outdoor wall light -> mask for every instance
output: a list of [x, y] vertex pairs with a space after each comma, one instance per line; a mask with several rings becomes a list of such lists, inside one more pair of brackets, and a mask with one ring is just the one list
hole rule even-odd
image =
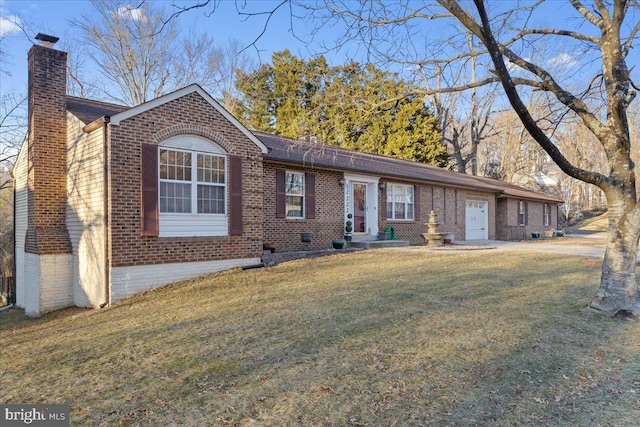
[[338, 182], [340, 187], [342, 187], [343, 188], [345, 184], [345, 180], [344, 178], [340, 178]]
[[378, 184], [380, 190], [383, 190], [386, 186], [386, 181], [382, 179], [381, 179]]

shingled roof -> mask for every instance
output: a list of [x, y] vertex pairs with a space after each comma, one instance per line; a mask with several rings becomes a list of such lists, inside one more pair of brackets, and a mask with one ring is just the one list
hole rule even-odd
[[98, 119], [104, 117], [108, 117], [126, 110], [130, 108], [125, 106], [98, 101], [82, 98], [67, 96], [66, 99], [66, 108], [86, 125], [93, 122]]
[[[509, 197], [558, 203], [562, 203], [561, 199], [552, 195], [535, 192], [519, 186], [494, 179], [478, 177], [445, 170], [437, 167], [417, 162], [364, 153], [321, 143], [312, 143], [256, 131], [252, 133], [265, 145], [269, 148], [269, 153], [263, 155], [265, 159], [276, 162], [313, 168], [377, 175], [386, 178], [440, 185], [456, 188], [465, 188], [494, 193], [501, 197]], [[109, 117], [131, 108], [125, 106], [75, 97], [66, 96], [67, 109], [84, 123], [89, 124], [103, 117]]]
[[264, 155], [265, 159], [276, 162], [319, 169], [329, 169], [339, 171], [378, 175], [382, 177], [413, 182], [419, 182], [457, 188], [464, 188], [495, 193], [499, 196], [562, 203], [562, 200], [552, 195], [535, 192], [519, 186], [488, 178], [484, 178], [458, 173], [422, 163], [360, 152], [320, 143], [316, 144], [282, 137], [262, 132], [253, 132], [270, 149], [269, 153]]

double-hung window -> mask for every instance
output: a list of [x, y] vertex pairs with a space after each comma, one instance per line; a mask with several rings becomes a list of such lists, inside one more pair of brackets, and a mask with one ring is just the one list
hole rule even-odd
[[526, 202], [524, 201], [518, 201], [518, 225], [522, 226], [526, 225]]
[[287, 218], [304, 218], [305, 180], [305, 174], [300, 172], [293, 172], [287, 171], [285, 179], [286, 215]]
[[225, 167], [225, 158], [220, 156], [183, 150], [161, 148], [159, 154], [159, 180], [159, 203], [160, 213], [207, 214], [225, 214], [225, 196], [226, 190]]
[[544, 226], [549, 226], [550, 224], [550, 205], [548, 204], [544, 204], [543, 211], [543, 216]]
[[387, 215], [387, 219], [398, 220], [414, 220], [414, 205], [415, 201], [414, 196], [414, 186], [401, 184], [387, 184], [387, 198], [386, 203]]
[[230, 205], [229, 196], [229, 159], [225, 150], [211, 140], [195, 135], [179, 135], [163, 141], [158, 148], [158, 187], [159, 237], [220, 236], [229, 235], [229, 225], [228, 210]]

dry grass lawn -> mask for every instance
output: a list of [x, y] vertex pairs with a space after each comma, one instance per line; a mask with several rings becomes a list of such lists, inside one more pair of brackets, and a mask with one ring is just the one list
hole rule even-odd
[[580, 311], [597, 290], [599, 262], [569, 256], [481, 251], [460, 253], [373, 250], [318, 259], [296, 261], [260, 270], [230, 271], [169, 286], [130, 299], [102, 311], [64, 310], [33, 320], [16, 310], [0, 313], [1, 370], [0, 403], [70, 403], [72, 426], [433, 426], [513, 425], [558, 426], [638, 426], [640, 407], [640, 329], [636, 323], [584, 315]]
[[608, 226], [608, 216], [607, 212], [603, 213], [603, 214], [593, 217], [585, 219], [578, 224], [577, 224], [575, 228], [581, 231], [587, 232], [590, 231], [594, 231], [598, 232], [602, 231], [606, 231]]
[[568, 237], [557, 237], [542, 239], [535, 239], [527, 240], [527, 243], [534, 243], [547, 245], [568, 246], [575, 246], [599, 248], [605, 249], [606, 243], [606, 239], [604, 236], [595, 238], [591, 237], [590, 238], [578, 237], [566, 236]]

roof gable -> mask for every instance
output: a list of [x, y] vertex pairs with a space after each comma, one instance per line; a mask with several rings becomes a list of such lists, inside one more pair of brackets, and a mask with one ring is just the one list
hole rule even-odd
[[268, 151], [268, 148], [233, 116], [225, 109], [203, 89], [198, 84], [193, 84], [147, 102], [118, 113], [110, 117], [110, 123], [117, 126], [124, 120], [152, 109], [192, 93], [196, 92], [201, 96], [215, 109], [221, 114], [237, 128], [265, 153]]
[[268, 149], [258, 138], [245, 127], [219, 103], [197, 84], [193, 84], [134, 107], [129, 107], [98, 101], [67, 96], [66, 101], [67, 110], [73, 114], [84, 123], [88, 125], [104, 117], [108, 117], [111, 124], [117, 126], [122, 121], [192, 93], [197, 93], [215, 109], [237, 128], [258, 147], [260, 148], [263, 153], [267, 153]]

